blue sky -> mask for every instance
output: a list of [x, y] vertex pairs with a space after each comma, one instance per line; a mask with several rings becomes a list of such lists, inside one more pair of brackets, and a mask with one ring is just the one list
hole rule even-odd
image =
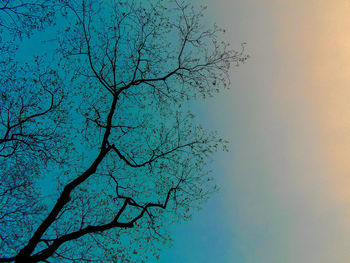
[[[194, 103], [195, 112], [206, 128], [218, 130], [222, 136], [230, 141], [230, 153], [218, 153], [210, 166], [221, 190], [211, 198], [201, 211], [195, 213], [190, 222], [172, 226], [173, 247], [162, 249], [159, 263], [182, 262], [187, 263], [206, 262], [235, 263], [314, 263], [347, 262], [350, 257], [350, 189], [350, 170], [348, 159], [350, 155], [350, 110], [348, 103], [350, 96], [350, 34], [348, 30], [350, 26], [350, 4], [344, 0], [331, 1], [243, 0], [204, 0], [208, 6], [207, 15], [212, 22], [216, 22], [227, 30], [227, 38], [237, 50], [242, 42], [247, 42], [246, 49], [251, 58], [245, 64], [232, 69], [230, 91], [224, 91], [214, 98]], [[27, 53], [30, 46], [19, 52]]]

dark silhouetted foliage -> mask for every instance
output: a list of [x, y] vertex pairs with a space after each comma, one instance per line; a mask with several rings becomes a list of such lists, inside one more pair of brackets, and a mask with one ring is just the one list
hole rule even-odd
[[217, 149], [225, 149], [225, 142], [214, 132], [209, 132], [198, 125], [189, 109], [191, 99], [211, 96], [229, 86], [229, 64], [239, 65], [247, 58], [243, 53], [231, 50], [221, 39], [223, 31], [216, 26], [208, 27], [204, 15], [204, 7], [197, 8], [181, 1], [110, 1], [84, 0], [52, 3], [48, 1], [36, 1], [26, 4], [22, 1], [2, 1], [1, 11], [17, 19], [12, 25], [1, 15], [0, 25], [16, 36], [27, 35], [52, 23], [55, 10], [63, 15], [64, 26], [58, 26], [56, 61], [49, 66], [38, 57], [34, 63], [20, 67], [10, 56], [2, 62], [0, 84], [1, 90], [0, 177], [0, 214], [1, 262], [143, 262], [149, 256], [157, 256], [161, 243], [167, 244], [170, 239], [167, 232], [167, 225], [191, 218], [194, 209], [199, 208], [216, 188], [207, 170], [207, 161]]

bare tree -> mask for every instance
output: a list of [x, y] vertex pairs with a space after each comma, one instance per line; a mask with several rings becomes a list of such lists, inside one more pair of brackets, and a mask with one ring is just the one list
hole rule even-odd
[[5, 30], [9, 33], [18, 37], [28, 36], [32, 34], [33, 30], [42, 29], [45, 25], [53, 22], [54, 15], [54, 11], [52, 7], [54, 1], [50, 0], [0, 0], [0, 24], [1, 34]]
[[36, 30], [42, 29], [53, 22], [54, 8], [54, 3], [48, 0], [38, 1], [14, 1], [0, 1], [0, 115], [0, 247], [1, 255], [5, 254], [14, 253], [20, 249], [20, 245], [28, 240], [32, 234], [33, 228], [28, 222], [35, 220], [35, 216], [44, 212], [45, 208], [40, 202], [35, 183], [40, 171], [51, 161], [62, 161], [61, 157], [57, 154], [59, 137], [56, 129], [63, 120], [63, 112], [60, 106], [63, 98], [63, 94], [59, 84], [59, 78], [56, 71], [42, 66], [42, 60], [37, 57], [33, 59], [33, 63], [20, 64], [16, 59], [17, 46], [24, 37], [28, 37]]
[[[213, 132], [207, 132], [200, 125], [196, 125], [187, 103], [191, 98], [211, 96], [229, 85], [228, 73], [230, 64], [239, 64], [247, 59], [242, 50], [238, 52], [229, 49], [227, 43], [220, 41], [222, 30], [216, 26], [207, 27], [203, 15], [204, 7], [198, 8], [180, 1], [83, 1], [82, 2], [68, 1], [64, 9], [71, 23], [59, 36], [60, 47], [57, 53], [62, 56], [61, 67], [65, 72], [66, 84], [71, 87], [65, 104], [73, 113], [69, 128], [63, 136], [63, 141], [72, 140], [65, 158], [67, 162], [60, 162], [52, 172], [58, 174], [60, 186], [57, 199], [49, 212], [38, 213], [38, 220], [30, 219], [35, 228], [28, 240], [19, 242], [0, 261], [7, 262], [71, 261], [76, 262], [142, 262], [148, 254], [158, 255], [159, 243], [169, 241], [166, 226], [172, 222], [189, 219], [194, 209], [200, 207], [215, 189], [206, 170], [207, 159], [220, 147], [225, 148], [225, 142]], [[132, 249], [127, 249], [127, 244], [132, 244]]]
[[51, 118], [53, 113], [58, 108], [62, 98], [58, 86], [59, 79], [56, 71], [48, 68], [41, 65], [43, 61], [38, 57], [34, 57], [34, 63], [26, 63], [21, 65], [16, 59], [17, 45], [24, 36], [29, 36], [36, 30], [42, 29], [53, 22], [55, 6], [54, 1], [48, 0], [33, 1], [29, 0], [0, 0], [0, 36], [1, 40], [0, 49], [1, 58], [0, 63], [0, 124], [2, 128], [0, 131], [0, 157], [4, 158], [13, 157], [17, 159], [17, 155], [28, 154], [43, 157], [51, 154], [50, 144], [52, 145], [55, 140], [53, 129], [54, 125], [42, 125], [43, 120]]
[[63, 157], [58, 154], [60, 138], [57, 129], [63, 120], [63, 112], [60, 107], [63, 97], [62, 90], [57, 87], [59, 79], [55, 71], [39, 69], [39, 60], [36, 66], [29, 69], [29, 65], [19, 68], [16, 63], [8, 67], [0, 79], [0, 183], [0, 247], [4, 250], [14, 251], [20, 243], [19, 241], [26, 242], [33, 230], [28, 221], [34, 220], [33, 216], [43, 212], [44, 208], [37, 199], [38, 193], [33, 183], [45, 169], [50, 162], [61, 163]]

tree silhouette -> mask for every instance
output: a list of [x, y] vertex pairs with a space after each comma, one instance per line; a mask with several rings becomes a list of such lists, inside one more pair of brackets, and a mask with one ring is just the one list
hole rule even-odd
[[21, 242], [26, 242], [33, 231], [32, 227], [29, 223], [34, 217], [43, 212], [45, 207], [37, 200], [38, 192], [33, 183], [44, 165], [50, 161], [61, 159], [54, 153], [58, 150], [56, 146], [59, 139], [55, 130], [63, 117], [59, 110], [63, 95], [62, 91], [57, 85], [59, 81], [56, 71], [41, 66], [41, 60], [37, 57], [34, 64], [21, 64], [15, 58], [19, 40], [27, 38], [37, 30], [43, 29], [54, 21], [54, 3], [48, 0], [36, 1], [0, 1], [0, 128], [0, 247], [1, 255], [7, 255], [15, 253], [20, 249]]
[[[169, 223], [190, 218], [194, 208], [199, 208], [215, 189], [206, 170], [207, 159], [220, 147], [225, 148], [225, 142], [213, 132], [208, 132], [195, 122], [190, 111], [189, 99], [210, 96], [229, 85], [228, 73], [230, 64], [239, 64], [247, 58], [242, 52], [231, 51], [226, 43], [219, 40], [223, 30], [215, 26], [207, 28], [203, 12], [205, 7], [197, 8], [180, 1], [82, 1], [65, 1], [61, 10], [67, 19], [67, 27], [57, 36], [60, 71], [44, 70], [39, 62], [31, 77], [31, 82], [41, 89], [40, 97], [46, 96], [46, 103], [27, 102], [26, 98], [15, 100], [13, 85], [8, 85], [11, 92], [2, 95], [5, 102], [10, 97], [16, 101], [2, 111], [2, 116], [15, 111], [15, 119], [2, 117], [4, 130], [1, 160], [8, 163], [14, 160], [22, 163], [12, 177], [20, 178], [19, 195], [11, 195], [12, 201], [23, 200], [22, 214], [27, 221], [5, 220], [5, 228], [13, 228], [22, 231], [21, 239], [4, 233], [15, 233], [1, 228], [3, 256], [0, 262], [70, 262], [141, 262], [150, 254], [158, 256], [159, 242], [166, 243], [169, 239], [166, 230]], [[44, 178], [49, 178], [59, 186], [52, 199], [39, 202], [36, 206], [29, 205], [27, 192], [40, 197], [36, 190], [40, 184], [44, 189], [48, 185], [39, 181]], [[36, 169], [38, 180], [29, 184], [33, 172], [26, 161], [36, 156], [40, 158]], [[23, 74], [16, 74], [13, 81], [22, 83], [27, 81], [16, 77]], [[26, 111], [27, 104], [33, 107]], [[49, 209], [44, 209], [45, 201]], [[60, 90], [65, 86], [65, 93]]]
[[17, 37], [23, 38], [21, 37], [27, 36], [27, 37], [33, 33], [33, 30], [42, 29], [44, 28], [44, 26], [53, 22], [54, 15], [54, 11], [53, 7], [54, 1], [50, 0], [36, 0], [38, 1], [30, 0], [0, 0], [0, 10], [1, 14], [0, 19], [0, 28], [3, 34], [4, 29], [8, 33]]

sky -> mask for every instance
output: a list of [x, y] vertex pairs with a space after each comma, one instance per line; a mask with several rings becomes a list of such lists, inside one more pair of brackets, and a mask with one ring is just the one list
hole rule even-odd
[[258, 0], [205, 0], [210, 18], [227, 30], [227, 37], [234, 47], [239, 47], [241, 42], [247, 42], [246, 49], [250, 57], [246, 64], [232, 70], [231, 79], [231, 89], [212, 99], [206, 100], [198, 105], [198, 114], [207, 128], [219, 130], [222, 135], [230, 141], [230, 153], [218, 154], [212, 165], [212, 169], [221, 189], [189, 223], [173, 227], [174, 246], [163, 251], [159, 262], [280, 263], [337, 263], [350, 262], [350, 106], [350, 2], [346, 0]]
[[210, 19], [226, 29], [228, 41], [232, 42], [232, 47], [239, 49], [242, 42], [246, 42], [246, 52], [251, 56], [244, 65], [232, 68], [231, 88], [215, 97], [196, 104], [197, 115], [209, 130], [217, 129], [222, 136], [230, 141], [230, 152], [217, 154], [211, 167], [220, 189], [189, 222], [172, 226], [173, 247], [162, 249], [160, 259], [153, 262], [168, 263], [196, 263], [200, 262], [243, 263], [347, 263], [350, 257], [350, 160], [350, 108], [348, 104], [350, 95], [350, 0], [196, 0], [201, 3], [208, 5], [207, 14]]

